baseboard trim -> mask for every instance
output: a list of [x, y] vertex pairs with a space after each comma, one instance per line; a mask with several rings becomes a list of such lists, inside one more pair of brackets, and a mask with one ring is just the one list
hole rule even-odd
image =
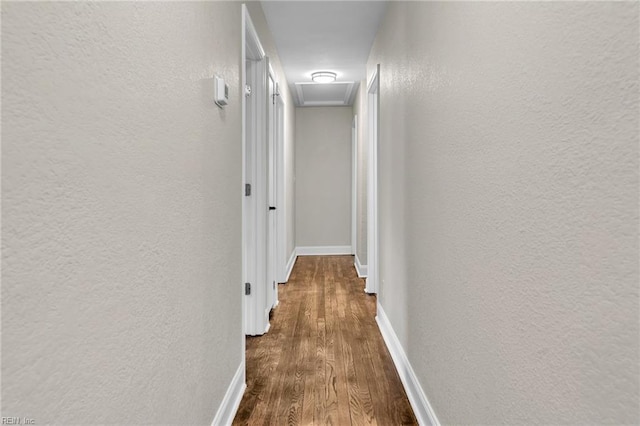
[[297, 258], [297, 250], [295, 247], [292, 252], [289, 260], [286, 267], [286, 278], [284, 282], [288, 282]]
[[423, 390], [392, 326], [381, 305], [378, 302], [377, 309], [376, 321], [402, 382], [415, 415], [420, 425], [429, 426], [441, 426]]
[[367, 265], [362, 265], [357, 255], [357, 254], [353, 257], [355, 258], [354, 263], [358, 276], [358, 277], [362, 278], [366, 278], [367, 276]]
[[246, 386], [244, 376], [245, 366], [243, 361], [238, 368], [232, 380], [213, 420], [212, 426], [226, 426], [231, 425], [241, 402]]
[[296, 248], [296, 253], [298, 256], [313, 255], [351, 255], [351, 246], [346, 245], [344, 246], [305, 246]]

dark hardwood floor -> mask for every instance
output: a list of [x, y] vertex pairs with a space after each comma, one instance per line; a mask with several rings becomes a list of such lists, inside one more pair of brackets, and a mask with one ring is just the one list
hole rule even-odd
[[413, 424], [417, 423], [399, 378], [375, 321], [376, 297], [364, 293], [364, 280], [357, 278], [352, 256], [300, 256], [297, 260], [288, 283], [279, 287], [280, 305], [273, 310], [270, 331], [263, 336], [247, 338], [246, 351], [247, 373], [247, 388], [234, 421], [233, 425], [346, 425], [375, 424], [383, 426]]

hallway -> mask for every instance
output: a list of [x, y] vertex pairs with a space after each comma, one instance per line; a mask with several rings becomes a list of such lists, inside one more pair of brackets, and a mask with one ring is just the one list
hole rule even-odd
[[1, 1], [1, 147], [0, 402], [3, 424], [112, 425], [352, 425], [640, 425], [640, 1], [210, 1], [8, 1]]
[[247, 337], [247, 388], [233, 424], [332, 424], [336, 425], [357, 424], [417, 424], [399, 378], [375, 321], [375, 296], [364, 294], [364, 282], [356, 276], [352, 256], [299, 256], [288, 283], [280, 286], [280, 305], [273, 310], [270, 332], [261, 337]]

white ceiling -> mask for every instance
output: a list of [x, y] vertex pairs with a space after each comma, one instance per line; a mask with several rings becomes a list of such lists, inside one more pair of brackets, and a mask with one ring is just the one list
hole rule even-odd
[[[386, 8], [386, 1], [266, 1], [261, 3], [291, 90], [297, 104], [306, 106], [315, 105], [351, 105], [357, 86], [342, 84], [338, 87], [327, 87], [327, 93], [323, 93], [322, 87], [316, 87], [312, 90], [306, 85], [296, 85], [296, 83], [311, 83], [311, 72], [320, 71], [332, 71], [337, 73], [337, 83], [353, 82], [357, 83], [366, 77], [366, 62], [379, 24]], [[299, 98], [299, 93], [304, 93], [303, 104]]]

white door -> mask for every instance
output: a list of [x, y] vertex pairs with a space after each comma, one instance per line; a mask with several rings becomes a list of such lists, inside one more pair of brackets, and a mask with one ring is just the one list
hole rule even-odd
[[267, 287], [267, 304], [266, 309], [269, 311], [278, 304], [277, 288], [277, 268], [276, 264], [277, 256], [277, 195], [276, 191], [277, 169], [276, 136], [277, 129], [276, 116], [276, 83], [275, 83], [273, 74], [270, 70], [268, 80], [268, 97], [269, 101], [268, 112], [267, 169], [267, 192], [268, 206], [267, 229], [267, 275], [266, 279]]

